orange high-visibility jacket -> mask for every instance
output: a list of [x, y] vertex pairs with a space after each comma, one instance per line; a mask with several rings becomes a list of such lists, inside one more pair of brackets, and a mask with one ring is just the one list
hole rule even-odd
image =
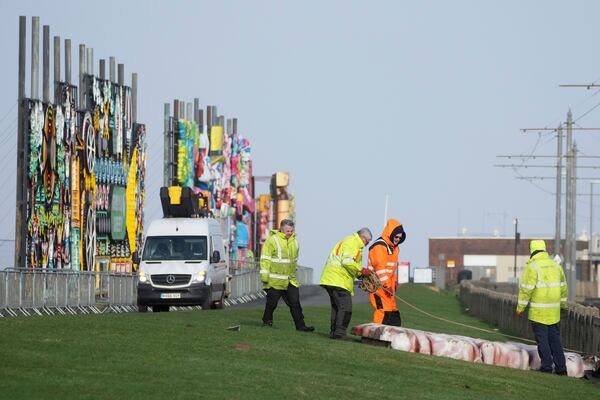
[[383, 286], [395, 293], [396, 281], [396, 270], [399, 252], [398, 247], [393, 246], [391, 235], [395, 229], [401, 226], [401, 223], [394, 219], [389, 219], [380, 237], [371, 245], [368, 256], [368, 268], [376, 273]]

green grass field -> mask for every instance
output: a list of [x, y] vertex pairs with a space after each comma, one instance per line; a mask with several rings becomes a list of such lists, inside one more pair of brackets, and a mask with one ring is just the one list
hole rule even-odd
[[[275, 327], [271, 329], [261, 327], [262, 309], [232, 309], [209, 311], [108, 315], [5, 318], [0, 320], [0, 399], [256, 399], [289, 398], [324, 399], [334, 398], [415, 399], [564, 399], [570, 398], [600, 399], [600, 386], [583, 380], [464, 362], [365, 345], [355, 340], [335, 341], [328, 338], [329, 307], [304, 307], [307, 322], [316, 326], [316, 334], [296, 332], [286, 306], [281, 302], [275, 316]], [[426, 311], [454, 320], [485, 328], [490, 327], [464, 314], [452, 293], [436, 293], [424, 287], [404, 285], [398, 294]], [[502, 335], [484, 334], [464, 328], [445, 325], [400, 305], [404, 326], [414, 328], [502, 340]], [[371, 321], [371, 308], [367, 305], [357, 305], [351, 325]], [[241, 331], [227, 331], [225, 327], [241, 324]]]

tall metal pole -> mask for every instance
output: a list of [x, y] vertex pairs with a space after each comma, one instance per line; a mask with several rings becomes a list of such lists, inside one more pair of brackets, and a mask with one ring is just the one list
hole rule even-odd
[[125, 72], [124, 68], [124, 64], [120, 63], [118, 65], [118, 84], [123, 86], [125, 83], [124, 78]]
[[208, 133], [210, 139], [210, 131], [213, 124], [213, 117], [212, 106], [207, 106], [206, 114], [207, 132]]
[[516, 282], [517, 272], [517, 254], [519, 237], [518, 230], [518, 218], [515, 218], [514, 221], [515, 228], [514, 249], [514, 276]]
[[84, 44], [80, 44], [79, 47], [79, 85], [78, 89], [79, 93], [79, 108], [84, 110], [85, 106], [85, 96], [84, 79], [84, 75], [86, 71], [86, 53]]
[[86, 51], [86, 74], [88, 74], [93, 75], [94, 73], [93, 51], [93, 49], [91, 48], [87, 48]]
[[167, 187], [170, 183], [170, 153], [170, 142], [169, 138], [170, 134], [170, 103], [164, 103], [164, 127], [163, 150], [163, 186]]
[[18, 131], [16, 194], [15, 238], [14, 268], [25, 267], [25, 255], [26, 243], [24, 238], [26, 219], [26, 209], [24, 196], [26, 184], [27, 168], [25, 168], [25, 156], [24, 152], [27, 146], [24, 131], [25, 108], [24, 101], [25, 96], [26, 40], [26, 16], [19, 16], [19, 43], [18, 66]]
[[[600, 182], [596, 181], [591, 181], [590, 184], [590, 229], [588, 247], [588, 256], [590, 268], [590, 274], [593, 271], [592, 266], [594, 265], [593, 254], [595, 259], [595, 254], [593, 251], [593, 195], [593, 185]], [[598, 284], [600, 288], [600, 280], [598, 280]], [[598, 275], [598, 272], [595, 273]]]
[[131, 110], [132, 118], [132, 122], [137, 122], [137, 110], [138, 88], [138, 74], [136, 73], [132, 73], [131, 94], [132, 112]]
[[39, 17], [35, 16], [32, 19], [32, 32], [31, 73], [31, 99], [35, 100], [39, 100], [39, 90], [38, 92], [39, 84]]
[[191, 121], [189, 120], [193, 120], [193, 104], [194, 103], [190, 102], [186, 104], [186, 120]]
[[112, 83], [115, 83], [116, 76], [115, 69], [116, 64], [115, 63], [115, 58], [116, 57], [112, 56], [110, 57], [109, 58], [109, 78]]
[[59, 86], [60, 78], [61, 73], [60, 72], [61, 67], [60, 66], [61, 62], [60, 47], [60, 36], [54, 36], [54, 83], [53, 87], [54, 91], [54, 103], [59, 105], [60, 101], [60, 94], [58, 90]]
[[194, 121], [198, 124], [200, 123], [199, 118], [199, 98], [194, 98], [193, 104], [194, 112]]
[[565, 257], [564, 264], [565, 274], [567, 278], [569, 287], [569, 301], [574, 301], [571, 295], [571, 291], [575, 284], [571, 278], [571, 271], [573, 267], [571, 256], [572, 252], [571, 251], [572, 243], [571, 239], [573, 228], [572, 207], [572, 203], [574, 199], [572, 195], [572, 184], [573, 168], [572, 161], [573, 157], [572, 150], [572, 115], [571, 110], [569, 110], [567, 116], [566, 169], [566, 178], [565, 225], [565, 244], [564, 253]]
[[594, 181], [590, 181], [590, 223], [589, 228], [588, 253], [588, 257], [590, 264], [590, 271], [591, 273], [592, 259], [591, 261], [592, 250], [592, 246], [593, 224], [593, 189]]
[[563, 137], [562, 124], [560, 124], [557, 133], [557, 149], [556, 194], [555, 217], [555, 226], [554, 251], [555, 258], [561, 254], [561, 212], [562, 202], [561, 198], [562, 184], [562, 147]]
[[181, 118], [182, 110], [181, 102], [178, 100], [174, 100], [173, 117], [172, 132], [170, 136], [170, 144], [169, 148], [170, 152], [169, 173], [170, 185], [177, 185], [177, 171], [176, 166], [178, 151], [177, 138], [178, 130], [179, 118]]
[[188, 119], [186, 115], [186, 105], [185, 101], [181, 100], [179, 100], [179, 118], [182, 119], [186, 120]]
[[572, 199], [571, 204], [572, 210], [571, 215], [572, 221], [571, 240], [570, 249], [571, 269], [569, 273], [570, 277], [568, 280], [569, 282], [569, 301], [574, 302], [576, 298], [577, 290], [577, 277], [576, 273], [577, 269], [576, 255], [577, 251], [576, 230], [576, 222], [577, 176], [577, 146], [574, 141], [572, 152], [572, 174], [571, 193]]
[[49, 103], [49, 47], [50, 30], [49, 25], [44, 25], [43, 28], [43, 79], [42, 78], [43, 86], [43, 102]]
[[72, 73], [71, 64], [71, 40], [69, 39], [65, 39], [65, 81], [68, 85], [72, 83], [72, 78], [71, 71]]
[[106, 79], [106, 62], [104, 59], [100, 59], [99, 62], [99, 75], [100, 79]]

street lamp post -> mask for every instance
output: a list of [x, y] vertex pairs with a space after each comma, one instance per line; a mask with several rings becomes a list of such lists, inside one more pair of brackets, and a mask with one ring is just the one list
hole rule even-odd
[[593, 216], [593, 186], [595, 182], [591, 180], [590, 185], [590, 227], [589, 231], [588, 252], [588, 256], [590, 260], [590, 268], [591, 266], [591, 258], [592, 248]]
[[518, 218], [515, 218], [513, 222], [514, 222], [515, 228], [514, 250], [514, 276], [516, 282], [517, 272], [517, 253], [518, 243], [520, 239], [520, 235], [518, 231]]
[[590, 271], [591, 273], [592, 263], [592, 249], [593, 229], [593, 199], [594, 195], [593, 192], [593, 188], [594, 184], [599, 184], [600, 182], [600, 181], [591, 181], [590, 184], [590, 223], [589, 232], [588, 251], [588, 255], [590, 266]]

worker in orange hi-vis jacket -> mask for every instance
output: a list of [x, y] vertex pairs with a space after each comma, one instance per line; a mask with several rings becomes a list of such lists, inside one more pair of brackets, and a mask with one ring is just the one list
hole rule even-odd
[[368, 260], [368, 269], [374, 272], [380, 280], [382, 287], [376, 291], [370, 294], [370, 300], [374, 310], [373, 322], [376, 323], [394, 326], [401, 326], [401, 317], [394, 298], [397, 280], [396, 273], [399, 252], [398, 245], [404, 242], [406, 235], [401, 223], [394, 219], [389, 219], [380, 237], [369, 247]]

